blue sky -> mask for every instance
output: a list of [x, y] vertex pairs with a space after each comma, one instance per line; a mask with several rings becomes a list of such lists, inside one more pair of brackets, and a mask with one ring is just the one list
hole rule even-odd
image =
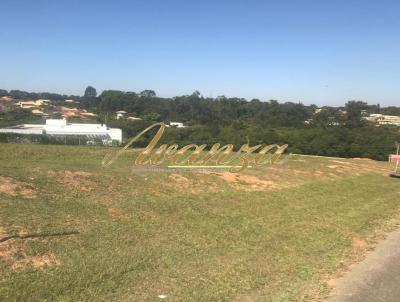
[[400, 1], [300, 1], [217, 1], [171, 1], [165, 0], [151, 1], [29, 0], [1, 0], [0, 5], [1, 17], [0, 36], [0, 88], [58, 92], [69, 94], [82, 94], [87, 85], [93, 85], [97, 90], [114, 89], [139, 92], [145, 89], [153, 89], [161, 96], [183, 95], [198, 90], [205, 96], [223, 95], [296, 102], [339, 105], [353, 99], [386, 105], [400, 105]]

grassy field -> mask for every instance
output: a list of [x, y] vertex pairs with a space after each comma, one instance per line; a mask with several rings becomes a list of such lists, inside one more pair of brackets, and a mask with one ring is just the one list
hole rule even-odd
[[[273, 166], [247, 170], [244, 174], [179, 172], [132, 172], [133, 152], [126, 154], [109, 168], [101, 168], [101, 161], [108, 149], [96, 147], [48, 146], [23, 144], [0, 144], [0, 301], [264, 301], [318, 301], [328, 292], [330, 279], [364, 254], [380, 233], [394, 227], [400, 210], [400, 180], [387, 177], [389, 168], [387, 163], [358, 159], [315, 158], [292, 156]], [[158, 295], [167, 295], [164, 300]]]

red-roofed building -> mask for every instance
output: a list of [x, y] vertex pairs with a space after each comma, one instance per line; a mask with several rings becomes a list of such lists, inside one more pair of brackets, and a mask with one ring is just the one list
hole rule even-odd
[[9, 102], [13, 100], [14, 99], [10, 96], [4, 96], [0, 98], [0, 102]]

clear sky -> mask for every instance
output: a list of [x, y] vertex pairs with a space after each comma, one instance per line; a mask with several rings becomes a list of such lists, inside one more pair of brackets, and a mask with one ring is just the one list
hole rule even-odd
[[340, 105], [353, 99], [386, 105], [400, 105], [400, 1], [314, 0], [273, 1], [197, 0], [168, 1], [90, 0], [1, 0], [0, 51], [0, 88], [33, 91], [46, 91], [81, 95], [88, 84], [100, 90], [113, 89], [139, 92], [145, 89], [153, 89], [161, 96], [183, 95], [198, 90], [205, 96], [221, 95], [287, 101], [333, 105]]

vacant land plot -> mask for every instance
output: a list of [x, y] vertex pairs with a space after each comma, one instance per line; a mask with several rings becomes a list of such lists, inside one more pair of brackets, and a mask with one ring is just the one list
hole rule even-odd
[[316, 301], [327, 293], [331, 278], [355, 261], [359, 260], [382, 232], [394, 228], [400, 208], [400, 180], [387, 177], [388, 167], [386, 163], [360, 159], [346, 159], [291, 157], [274, 166], [251, 169], [242, 174], [223, 172], [198, 173], [190, 172], [148, 172], [132, 173], [131, 164], [136, 153], [128, 152], [109, 168], [101, 168], [101, 161], [108, 149], [93, 147], [50, 146], [0, 143], [0, 301], [7, 301], [173, 301]]

